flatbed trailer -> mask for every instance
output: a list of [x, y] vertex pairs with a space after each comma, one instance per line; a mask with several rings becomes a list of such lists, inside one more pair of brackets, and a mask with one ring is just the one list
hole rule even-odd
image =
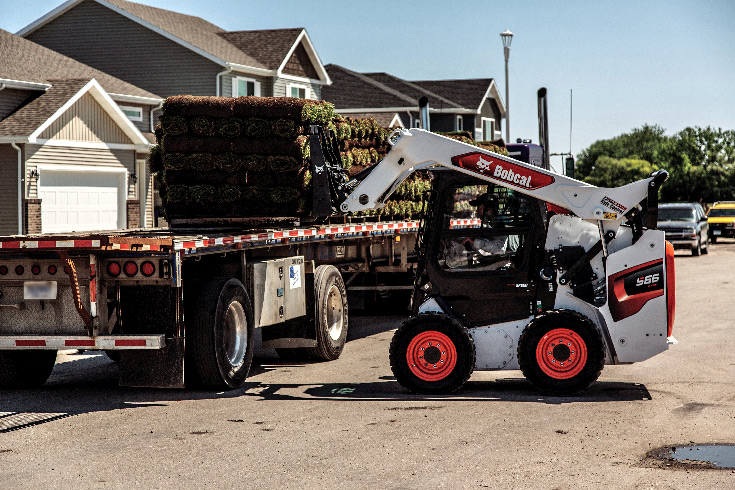
[[[0, 384], [7, 386], [32, 386], [44, 383], [52, 371], [58, 349], [104, 350], [119, 363], [121, 386], [176, 387], [198, 385], [234, 388], [242, 384], [252, 361], [255, 337], [261, 339], [263, 348], [275, 348], [282, 357], [330, 360], [340, 356], [348, 330], [348, 299], [357, 306], [367, 297], [411, 290], [419, 221], [408, 220], [315, 226], [286, 226], [248, 231], [151, 229], [52, 235], [0, 237]], [[456, 220], [455, 226], [472, 226], [471, 220]]]

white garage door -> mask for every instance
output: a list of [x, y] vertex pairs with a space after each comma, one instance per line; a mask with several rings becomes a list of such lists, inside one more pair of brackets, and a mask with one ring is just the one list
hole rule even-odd
[[39, 172], [38, 194], [41, 200], [42, 218], [42, 233], [59, 233], [77, 231], [111, 230], [123, 228], [121, 206], [120, 202], [124, 195], [124, 172], [66, 171], [57, 171], [44, 169]]

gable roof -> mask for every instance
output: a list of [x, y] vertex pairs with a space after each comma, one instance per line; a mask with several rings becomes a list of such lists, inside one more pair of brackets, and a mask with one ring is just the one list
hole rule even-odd
[[365, 108], [366, 101], [371, 101], [371, 107], [392, 108], [403, 108], [416, 106], [417, 101], [365, 75], [334, 64], [329, 64], [325, 66], [333, 82], [332, 86], [322, 88], [322, 98], [327, 101], [333, 103], [336, 108], [344, 109]]
[[264, 67], [271, 69], [278, 69], [296, 42], [297, 39], [304, 29], [302, 28], [294, 28], [290, 29], [259, 30], [222, 32], [218, 35], [242, 51], [249, 50], [251, 55]]
[[93, 97], [133, 143], [142, 149], [146, 149], [148, 145], [148, 140], [132, 123], [122, 112], [120, 108], [110, 97], [96, 80], [92, 79], [75, 79], [49, 80], [51, 87], [45, 92], [4, 119], [0, 123], [0, 141], [14, 139], [20, 139], [30, 143], [35, 143], [39, 135], [85, 94], [89, 93]]
[[505, 115], [505, 108], [493, 78], [482, 79], [423, 81], [408, 81], [386, 73], [357, 73], [338, 65], [330, 64], [325, 67], [334, 82], [332, 86], [323, 88], [322, 97], [326, 100], [333, 103], [337, 109], [343, 111], [353, 109], [365, 112], [413, 110], [417, 110], [419, 97], [429, 96], [431, 110], [465, 113], [479, 113], [486, 98], [490, 97], [496, 100], [502, 115]]
[[[488, 91], [495, 83], [493, 78], [487, 78], [485, 79], [440, 80], [430, 81], [418, 81], [412, 82], [416, 85], [431, 91], [453, 101], [462, 107], [471, 108], [480, 108], [485, 99], [489, 96]], [[505, 114], [505, 108], [498, 92], [496, 98], [499, 104], [502, 114]]]
[[[149, 104], [158, 104], [163, 100], [154, 94], [59, 53], [16, 35], [0, 29], [0, 82], [7, 81], [30, 82], [23, 87], [45, 90], [52, 80], [83, 78], [87, 80], [94, 78], [101, 84], [108, 93], [116, 95], [138, 97], [150, 99]], [[32, 84], [38, 84], [35, 88]]]
[[408, 96], [412, 100], [417, 102], [422, 96], [426, 96], [430, 98], [431, 106], [435, 108], [462, 108], [463, 106], [459, 105], [455, 102], [444, 97], [426, 88], [383, 72], [384, 73], [365, 73], [364, 75]]
[[[232, 67], [238, 71], [269, 76], [278, 76], [289, 55], [302, 39], [322, 81], [329, 83], [329, 78], [303, 28], [289, 29], [242, 31], [229, 32], [201, 18], [155, 7], [122, 0], [92, 0], [99, 4], [173, 41], [222, 66]], [[19, 31], [18, 35], [25, 36], [33, 32], [85, 0], [69, 0]]]

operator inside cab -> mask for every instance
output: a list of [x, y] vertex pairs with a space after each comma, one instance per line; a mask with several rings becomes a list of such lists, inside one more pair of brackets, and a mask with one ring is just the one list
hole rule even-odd
[[443, 240], [445, 267], [452, 269], [459, 268], [472, 268], [478, 270], [492, 270], [513, 268], [515, 264], [509, 259], [519, 248], [519, 236], [500, 233], [496, 233], [499, 223], [495, 223], [500, 209], [500, 203], [498, 197], [485, 191], [474, 199], [469, 201], [469, 205], [474, 207], [474, 219], [479, 220], [468, 232], [480, 229], [478, 233], [467, 233], [468, 236], [464, 236]]

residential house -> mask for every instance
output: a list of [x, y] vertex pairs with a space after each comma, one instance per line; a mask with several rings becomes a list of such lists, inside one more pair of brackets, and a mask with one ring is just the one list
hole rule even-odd
[[24, 37], [163, 97], [179, 94], [237, 96], [249, 95], [264, 96], [289, 96], [321, 100], [322, 87], [330, 83], [329, 78], [304, 28], [228, 32], [201, 18], [123, 0], [69, 0], [17, 33]]
[[164, 101], [156, 95], [16, 35], [0, 30], [0, 234], [62, 233], [76, 231], [133, 228], [151, 225], [153, 197], [145, 161], [153, 140], [151, 111]]
[[355, 117], [374, 117], [383, 124], [390, 120], [390, 126], [419, 127], [418, 101], [423, 96], [427, 96], [429, 100], [431, 130], [441, 132], [468, 131], [478, 140], [493, 140], [501, 137], [501, 121], [505, 116], [506, 110], [494, 79], [471, 79], [424, 81], [407, 81], [386, 73], [358, 73], [338, 65], [330, 64], [325, 67], [333, 83], [322, 91], [322, 98], [333, 103], [338, 113]]

